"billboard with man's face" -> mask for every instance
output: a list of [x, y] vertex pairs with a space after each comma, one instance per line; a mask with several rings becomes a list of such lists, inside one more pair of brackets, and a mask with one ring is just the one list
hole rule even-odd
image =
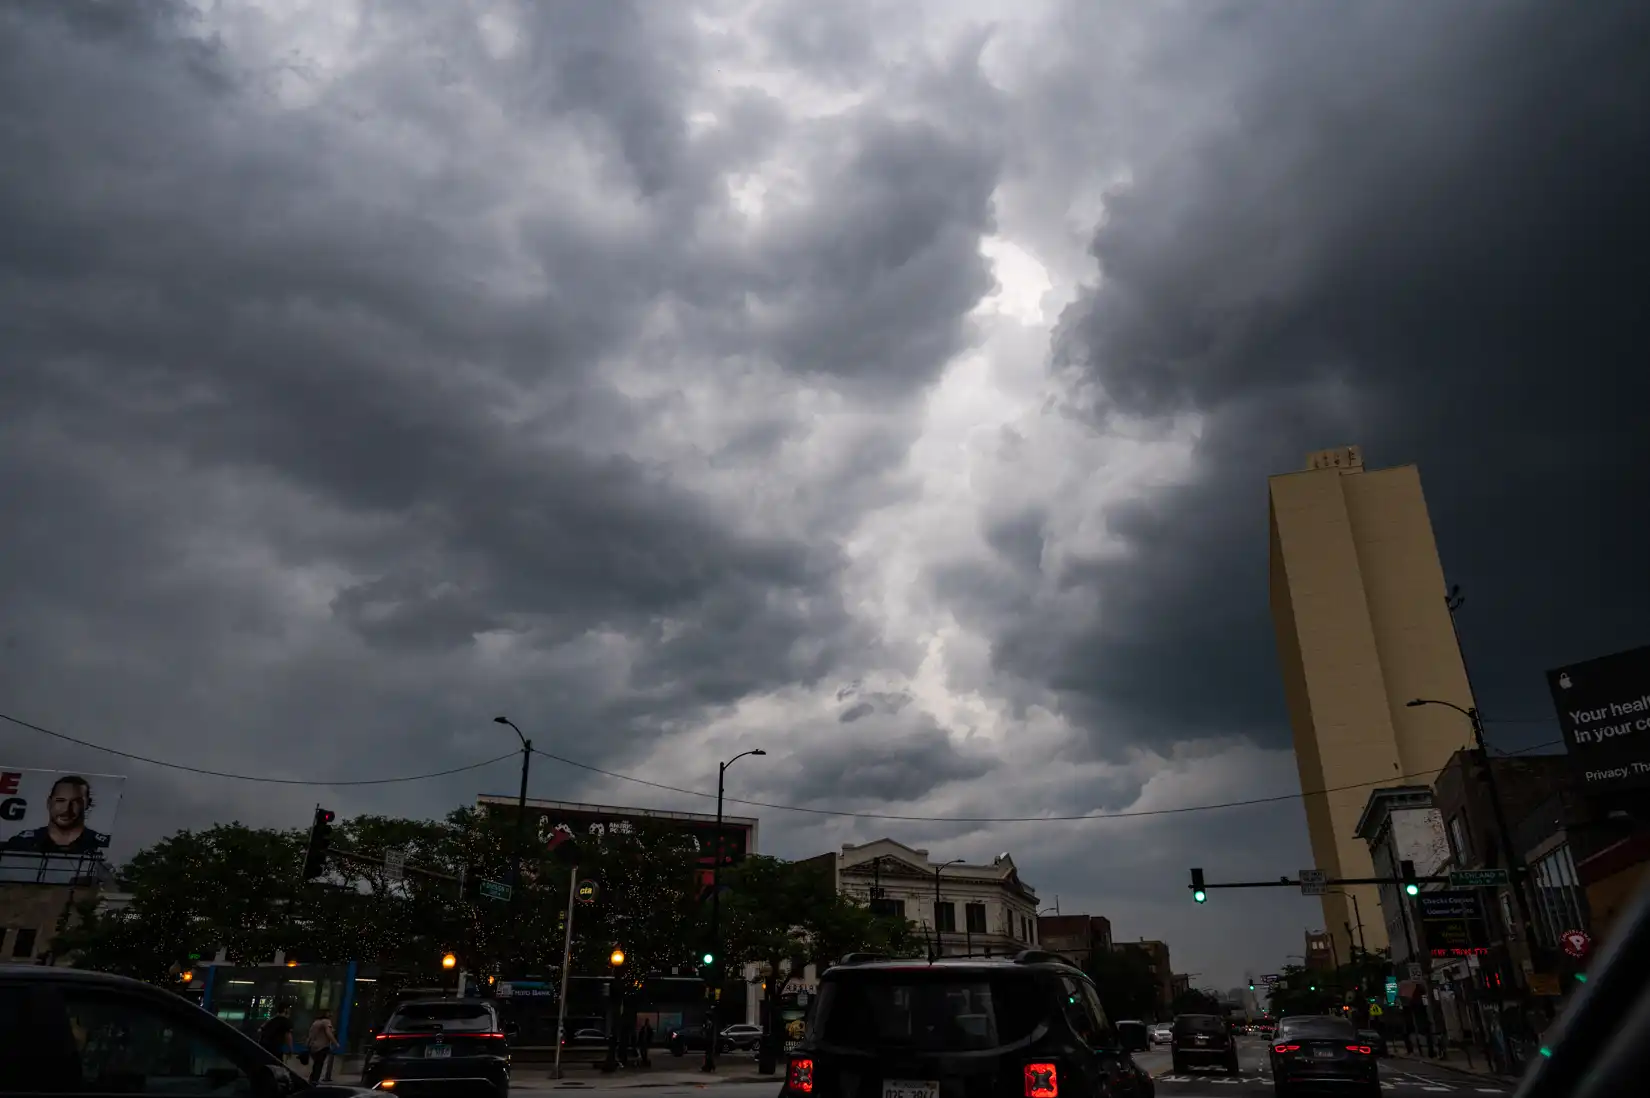
[[85, 858], [102, 856], [109, 842], [125, 779], [120, 776], [90, 774], [0, 766], [0, 854], [8, 864], [15, 863], [20, 855], [56, 855]]

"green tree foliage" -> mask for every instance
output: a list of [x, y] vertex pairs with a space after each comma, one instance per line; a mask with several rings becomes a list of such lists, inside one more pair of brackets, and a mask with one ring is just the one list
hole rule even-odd
[[[574, 957], [576, 969], [589, 973], [606, 972], [608, 955], [616, 945], [626, 953], [625, 971], [636, 981], [649, 973], [690, 966], [701, 935], [695, 870], [698, 851], [692, 838], [662, 827], [642, 827], [631, 833], [581, 838], [578, 877], [596, 882], [599, 896], [593, 904], [579, 905], [575, 913]], [[569, 877], [564, 869], [549, 870], [561, 876], [561, 895], [565, 897]], [[562, 937], [554, 938], [558, 965]]]
[[1146, 1021], [1155, 1020], [1157, 1011], [1158, 981], [1150, 969], [1148, 957], [1140, 950], [1119, 948], [1108, 951], [1095, 950], [1083, 968], [1095, 983], [1107, 1015], [1114, 1020], [1135, 1019]]
[[763, 966], [766, 973], [764, 997], [772, 1008], [789, 976], [800, 974], [811, 963], [819, 972], [851, 952], [875, 952], [898, 956], [919, 956], [923, 946], [906, 919], [877, 916], [837, 891], [828, 857], [792, 863], [765, 856], [750, 856], [725, 876], [730, 887], [722, 902], [721, 919], [724, 970], [750, 962]]

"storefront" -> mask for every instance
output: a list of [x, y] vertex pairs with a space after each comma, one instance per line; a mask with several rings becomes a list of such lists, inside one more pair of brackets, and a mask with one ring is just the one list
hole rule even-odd
[[199, 993], [202, 1007], [255, 1039], [261, 1026], [282, 1006], [290, 1007], [294, 1033], [301, 1037], [315, 1018], [325, 1011], [331, 1018], [345, 1052], [359, 1052], [367, 1026], [378, 1021], [377, 972], [351, 963], [347, 965], [276, 965], [244, 966], [210, 965], [198, 971], [191, 988]]

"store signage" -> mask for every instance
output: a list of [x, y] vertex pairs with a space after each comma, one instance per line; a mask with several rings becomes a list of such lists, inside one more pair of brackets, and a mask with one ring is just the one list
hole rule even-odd
[[1579, 959], [1585, 957], [1589, 951], [1592, 943], [1590, 936], [1585, 931], [1575, 930], [1569, 930], [1560, 935], [1560, 941], [1565, 953], [1572, 957]]
[[1478, 892], [1471, 890], [1444, 890], [1423, 893], [1416, 898], [1424, 941], [1431, 956], [1468, 956], [1486, 952], [1488, 934]]
[[1610, 790], [1650, 786], [1650, 645], [1549, 671], [1547, 676], [1567, 751], [1584, 793], [1592, 794]]

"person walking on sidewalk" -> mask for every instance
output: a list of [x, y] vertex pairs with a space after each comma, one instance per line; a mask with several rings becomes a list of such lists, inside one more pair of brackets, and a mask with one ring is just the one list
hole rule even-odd
[[283, 1004], [277, 1007], [275, 1013], [263, 1023], [259, 1030], [258, 1041], [265, 1050], [284, 1062], [285, 1056], [292, 1051], [293, 1024], [290, 1015], [291, 1007]]
[[639, 1054], [640, 1065], [644, 1067], [651, 1067], [649, 1053], [650, 1047], [654, 1039], [654, 1032], [650, 1022], [645, 1020], [638, 1032], [636, 1041]]
[[321, 1010], [310, 1025], [306, 1043], [310, 1059], [309, 1082], [313, 1085], [321, 1080], [324, 1066], [327, 1062], [337, 1042], [337, 1037], [328, 1013]]

